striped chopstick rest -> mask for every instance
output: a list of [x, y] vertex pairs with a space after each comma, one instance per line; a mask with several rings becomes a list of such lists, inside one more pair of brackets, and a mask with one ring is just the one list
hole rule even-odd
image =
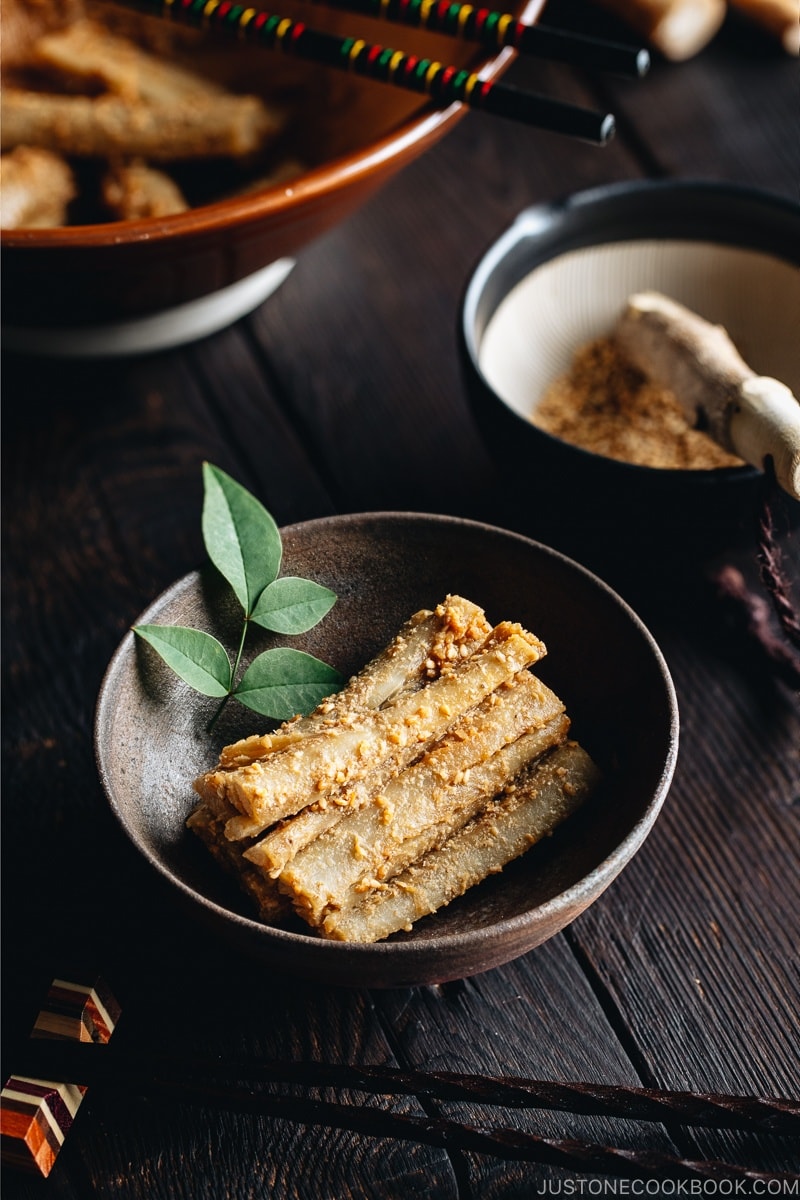
[[73, 1122], [87, 1089], [83, 1086], [61, 1083], [51, 1083], [22, 1076], [10, 1076], [0, 1094], [0, 1150], [3, 1162], [48, 1176]]
[[45, 1005], [39, 1013], [31, 1033], [33, 1038], [53, 1038], [105, 1044], [109, 1041], [120, 1015], [120, 1008], [114, 997], [102, 979], [98, 979], [91, 985], [81, 985], [58, 979], [54, 979], [47, 994]]
[[[87, 1090], [85, 1086], [12, 1074], [0, 1092], [0, 1157], [4, 1163], [36, 1172], [45, 1177], [50, 1173]], [[120, 1007], [104, 980], [98, 978], [91, 984], [78, 984], [54, 978], [31, 1032], [32, 1038], [105, 1044], [110, 1040], [120, 1015]]]

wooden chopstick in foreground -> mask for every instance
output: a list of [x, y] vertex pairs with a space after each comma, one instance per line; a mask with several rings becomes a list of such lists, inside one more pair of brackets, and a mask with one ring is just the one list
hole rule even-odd
[[219, 1082], [231, 1080], [253, 1086], [272, 1084], [299, 1084], [311, 1087], [345, 1087], [352, 1091], [428, 1097], [446, 1102], [461, 1100], [507, 1108], [556, 1110], [592, 1116], [623, 1117], [632, 1121], [656, 1121], [717, 1129], [744, 1129], [773, 1134], [800, 1134], [800, 1100], [742, 1096], [711, 1092], [664, 1091], [653, 1088], [571, 1082], [567, 1084], [505, 1075], [493, 1076], [384, 1067], [359, 1067], [344, 1063], [273, 1061], [260, 1062], [145, 1054], [89, 1044], [30, 1042], [22, 1049], [23, 1066], [33, 1072], [58, 1073], [62, 1078], [88, 1085], [113, 1079], [169, 1080]]
[[304, 1125], [346, 1129], [363, 1135], [414, 1141], [450, 1150], [454, 1148], [511, 1160], [545, 1164], [588, 1173], [637, 1178], [672, 1178], [795, 1182], [800, 1176], [791, 1173], [765, 1172], [718, 1160], [690, 1160], [654, 1150], [639, 1151], [573, 1139], [548, 1138], [508, 1127], [475, 1126], [439, 1117], [417, 1117], [362, 1105], [340, 1104], [294, 1097], [268, 1095], [239, 1088], [191, 1087], [159, 1081], [140, 1094], [161, 1102], [198, 1104], [233, 1112], [292, 1120]]
[[588, 109], [523, 90], [512, 85], [481, 79], [477, 73], [352, 37], [345, 38], [309, 27], [300, 21], [221, 0], [115, 0], [120, 4], [194, 26], [227, 33], [249, 43], [287, 53], [317, 64], [350, 71], [360, 76], [426, 95], [443, 105], [457, 102], [485, 112], [602, 145], [614, 135], [614, 115]]
[[151, 1056], [90, 1044], [29, 1042], [19, 1055], [24, 1069], [34, 1074], [44, 1072], [87, 1085], [117, 1080], [151, 1082], [156, 1079], [192, 1089], [199, 1082], [224, 1087], [227, 1080], [257, 1088], [269, 1084], [297, 1084], [312, 1087], [335, 1087], [378, 1094], [424, 1096], [444, 1102], [465, 1101], [508, 1108], [536, 1108], [590, 1115], [725, 1129], [740, 1129], [780, 1135], [800, 1135], [800, 1100], [651, 1089], [619, 1085], [611, 1086], [585, 1082], [561, 1083], [504, 1076], [495, 1077], [453, 1072], [429, 1072], [381, 1066], [361, 1066], [315, 1062], [218, 1060], [158, 1054]]
[[114, 1095], [170, 1104], [192, 1104], [225, 1111], [276, 1117], [305, 1124], [350, 1130], [363, 1135], [410, 1140], [447, 1149], [457, 1148], [511, 1160], [541, 1163], [579, 1171], [628, 1177], [795, 1181], [796, 1175], [764, 1172], [717, 1160], [695, 1161], [655, 1151], [635, 1151], [571, 1139], [548, 1138], [507, 1127], [475, 1126], [440, 1117], [419, 1117], [361, 1104], [332, 1103], [293, 1095], [278, 1095], [260, 1090], [267, 1083], [303, 1084], [313, 1087], [331, 1086], [381, 1094], [422, 1095], [442, 1101], [464, 1100], [507, 1107], [538, 1107], [639, 1119], [755, 1128], [775, 1134], [798, 1130], [800, 1107], [796, 1102], [580, 1084], [561, 1085], [537, 1081], [330, 1064], [279, 1062], [254, 1063], [144, 1055], [91, 1044], [29, 1042], [19, 1053], [20, 1070], [35, 1077], [71, 1080]]

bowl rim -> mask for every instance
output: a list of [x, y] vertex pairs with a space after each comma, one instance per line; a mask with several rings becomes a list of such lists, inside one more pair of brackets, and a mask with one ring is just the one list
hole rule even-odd
[[[117, 802], [105, 757], [103, 727], [114, 682], [133, 650], [134, 636], [129, 629], [111, 658], [100, 685], [94, 716], [94, 753], [97, 770], [107, 802], [128, 840], [156, 871], [190, 901], [222, 921], [233, 923], [264, 943], [311, 953], [324, 964], [341, 963], [346, 956], [354, 962], [373, 963], [390, 957], [407, 968], [407, 974], [439, 954], [464, 951], [480, 945], [489, 934], [502, 940], [505, 936], [524, 931], [533, 921], [570, 909], [588, 890], [591, 903], [615, 878], [641, 847], [653, 826], [671, 786], [678, 757], [680, 719], [676, 691], [664, 655], [644, 622], [618, 593], [593, 572], [561, 552], [514, 531], [467, 518], [432, 513], [379, 511], [333, 515], [281, 526], [282, 539], [300, 531], [328, 530], [332, 522], [339, 527], [411, 521], [460, 527], [492, 536], [500, 535], [578, 572], [622, 611], [644, 639], [658, 669], [664, 688], [670, 716], [666, 755], [657, 784], [648, 803], [628, 833], [601, 862], [564, 891], [526, 911], [477, 929], [437, 935], [418, 941], [359, 943], [341, 942], [276, 928], [228, 909], [184, 882], [150, 849], [133, 835]], [[176, 580], [151, 602], [136, 621], [145, 623], [174, 598], [196, 585], [200, 577], [199, 568]]]
[[371, 174], [379, 166], [395, 160], [401, 163], [411, 150], [434, 139], [462, 117], [464, 105], [455, 103], [444, 109], [435, 109], [429, 104], [418, 114], [359, 152], [338, 157], [288, 181], [246, 196], [222, 199], [167, 216], [39, 229], [2, 230], [1, 243], [3, 247], [72, 248], [168, 241], [173, 243], [203, 235], [223, 227], [236, 226], [282, 214], [300, 203], [311, 203], [323, 196], [330, 197]]
[[576, 249], [656, 238], [706, 242], [757, 250], [800, 266], [800, 238], [781, 244], [780, 252], [775, 248], [778, 237], [770, 232], [766, 246], [758, 239], [738, 242], [723, 232], [715, 235], [637, 231], [604, 236], [568, 238], [551, 252], [543, 252], [542, 242], [548, 235], [559, 232], [573, 216], [600, 211], [610, 213], [617, 205], [648, 197], [674, 197], [688, 204], [701, 197], [712, 203], [726, 198], [768, 219], [794, 221], [800, 232], [800, 204], [783, 195], [747, 185], [704, 179], [638, 179], [599, 185], [524, 208], [488, 246], [468, 276], [457, 309], [457, 337], [461, 358], [486, 392], [518, 426], [560, 452], [575, 455], [577, 461], [608, 464], [608, 469], [633, 478], [684, 481], [689, 479], [701, 486], [721, 480], [749, 483], [761, 476], [760, 470], [748, 464], [714, 468], [655, 468], [600, 455], [555, 436], [526, 420], [493, 387], [480, 366], [479, 307], [488, 288], [513, 257], [518, 247], [527, 241], [530, 251], [520, 256], [525, 265], [510, 272], [512, 283], [504, 287], [484, 324], [484, 329], [510, 290], [541, 267]]
[[[321, 197], [330, 197], [369, 177], [378, 169], [389, 164], [403, 165], [406, 160], [438, 139], [466, 115], [468, 109], [462, 102], [454, 102], [443, 108], [428, 100], [380, 137], [366, 146], [311, 168], [296, 178], [244, 196], [224, 198], [165, 217], [152, 217], [41, 229], [27, 228], [0, 231], [0, 244], [4, 248], [36, 247], [43, 250], [137, 244], [141, 242], [180, 241], [212, 233], [221, 228], [236, 227], [278, 216], [295, 207], [313, 203]], [[504, 47], [487, 58], [485, 49], [472, 68], [482, 80], [493, 79], [505, 71], [518, 54], [512, 47]], [[546, 0], [527, 0], [518, 19], [531, 24], [538, 18]], [[475, 45], [476, 56], [482, 47]]]

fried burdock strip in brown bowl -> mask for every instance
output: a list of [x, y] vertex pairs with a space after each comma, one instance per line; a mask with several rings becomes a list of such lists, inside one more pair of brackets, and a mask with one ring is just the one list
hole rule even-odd
[[[291, 643], [333, 664], [348, 682], [309, 716], [272, 729], [254, 714], [229, 705], [210, 737], [204, 731], [214, 707], [175, 678], [148, 648], [126, 637], [109, 666], [97, 709], [96, 744], [99, 771], [112, 808], [136, 847], [193, 913], [249, 954], [300, 977], [347, 985], [402, 986], [464, 977], [506, 962], [554, 935], [601, 895], [646, 838], [668, 791], [677, 753], [678, 715], [669, 672], [649, 632], [619, 597], [597, 578], [564, 556], [518, 535], [458, 518], [405, 514], [370, 514], [313, 521], [284, 529], [284, 570], [314, 579], [337, 592], [338, 602], [320, 625]], [[226, 642], [237, 624], [211, 571], [186, 577], [161, 597], [141, 620], [201, 626]], [[266, 633], [258, 650], [282, 640]]]

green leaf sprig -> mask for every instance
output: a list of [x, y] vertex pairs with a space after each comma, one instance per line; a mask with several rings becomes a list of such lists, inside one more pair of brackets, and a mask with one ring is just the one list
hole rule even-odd
[[232, 588], [244, 614], [238, 647], [233, 664], [225, 647], [208, 632], [184, 626], [138, 625], [132, 631], [152, 646], [172, 670], [196, 691], [221, 701], [209, 724], [210, 731], [231, 696], [262, 716], [284, 721], [299, 713], [307, 714], [325, 697], [340, 686], [343, 678], [335, 669], [311, 655], [285, 646], [260, 653], [238, 677], [248, 629], [254, 623], [269, 631], [287, 635], [301, 634], [314, 627], [330, 610], [336, 601], [335, 592], [310, 580], [297, 577], [278, 577], [282, 558], [281, 534], [271, 515], [251, 493], [216, 466], [203, 463], [204, 498], [202, 516], [202, 535], [209, 558]]

